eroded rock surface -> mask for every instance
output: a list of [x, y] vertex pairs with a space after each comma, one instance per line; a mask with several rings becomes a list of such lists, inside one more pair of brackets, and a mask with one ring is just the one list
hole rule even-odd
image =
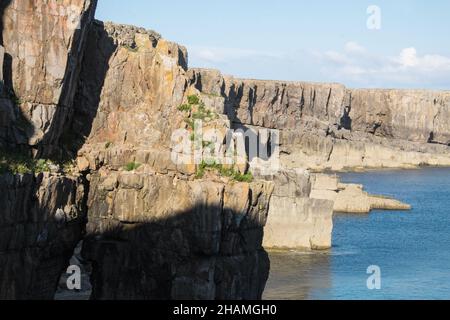
[[312, 196], [312, 187], [311, 174], [306, 170], [293, 170], [283, 172], [269, 179], [274, 181], [275, 186], [270, 205], [269, 215], [264, 237], [264, 247], [274, 249], [327, 249], [331, 247], [331, 243], [333, 223], [332, 219], [333, 209], [333, 200], [324, 198], [316, 197]]
[[373, 210], [397, 210], [406, 211], [411, 210], [411, 206], [402, 202], [388, 197], [377, 195], [372, 195], [364, 191], [364, 186], [357, 184], [350, 184], [340, 183], [337, 176], [322, 174], [313, 174], [312, 191], [311, 196], [315, 198], [328, 200], [334, 202], [333, 211], [337, 213], [369, 213]]

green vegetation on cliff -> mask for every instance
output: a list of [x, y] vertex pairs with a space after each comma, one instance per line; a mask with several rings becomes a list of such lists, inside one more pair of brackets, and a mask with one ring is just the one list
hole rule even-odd
[[213, 171], [217, 172], [221, 176], [230, 178], [238, 182], [245, 182], [249, 183], [253, 181], [253, 176], [250, 172], [243, 174], [236, 170], [232, 167], [226, 167], [221, 164], [203, 162], [198, 166], [196, 174], [196, 178], [200, 179], [203, 178], [206, 171]]
[[51, 172], [51, 167], [53, 163], [49, 160], [41, 159], [34, 159], [23, 154], [17, 153], [12, 153], [0, 152], [0, 175], [9, 172], [15, 174], [26, 174], [47, 172]]
[[0, 174], [10, 173], [15, 174], [37, 174], [45, 172], [50, 172], [54, 171], [67, 173], [71, 172], [75, 165], [73, 161], [57, 162], [53, 161], [49, 159], [36, 159], [25, 153], [15, 152], [8, 152], [0, 149]]

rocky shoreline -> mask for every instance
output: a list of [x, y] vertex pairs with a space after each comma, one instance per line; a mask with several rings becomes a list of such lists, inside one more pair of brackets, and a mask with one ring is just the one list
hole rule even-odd
[[[2, 3], [0, 15], [2, 20], [0, 114], [0, 149], [2, 158], [10, 150], [20, 150], [26, 157], [45, 160], [27, 168], [28, 160], [14, 165], [0, 157], [0, 204], [4, 209], [0, 217], [0, 299], [52, 299], [76, 247], [83, 240], [80, 257], [91, 266], [92, 299], [261, 299], [271, 264], [264, 248], [298, 248], [318, 250], [331, 248], [334, 211], [367, 213], [373, 209], [408, 210], [409, 206], [392, 199], [366, 194], [362, 186], [341, 184], [337, 177], [324, 172], [347, 169], [405, 167], [428, 165], [450, 166], [450, 92], [386, 90], [352, 90], [338, 84], [245, 80], [222, 75], [218, 70], [188, 69], [188, 54], [184, 47], [166, 40], [154, 31], [94, 20], [96, 0], [33, 1], [29, 0], [12, 0]], [[195, 164], [173, 162], [186, 155], [181, 151], [174, 152], [172, 135], [177, 129], [191, 130], [193, 119], [202, 119], [208, 128], [218, 131], [267, 129], [279, 132], [279, 170], [272, 174], [261, 174], [268, 159], [249, 158], [241, 165]], [[257, 135], [266, 147], [271, 144], [270, 138]], [[68, 23], [75, 13], [79, 24]]]

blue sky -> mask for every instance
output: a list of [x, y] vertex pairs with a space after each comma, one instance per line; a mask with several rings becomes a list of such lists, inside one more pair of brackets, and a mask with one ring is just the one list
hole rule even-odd
[[[175, 0], [168, 1], [138, 0], [99, 0], [97, 19], [136, 25], [160, 32], [164, 38], [186, 46], [189, 51], [189, 67], [203, 67], [220, 69], [224, 73], [244, 78], [311, 81], [324, 82], [339, 82], [351, 87], [411, 88], [450, 89], [450, 1], [393, 0], [317, 0], [313, 1], [285, 0], [276, 1], [260, 0], [228, 0], [224, 1], [204, 0], [187, 1]], [[376, 5], [380, 11], [380, 18], [366, 11], [370, 5]], [[380, 29], [368, 29], [367, 20], [379, 22]]]

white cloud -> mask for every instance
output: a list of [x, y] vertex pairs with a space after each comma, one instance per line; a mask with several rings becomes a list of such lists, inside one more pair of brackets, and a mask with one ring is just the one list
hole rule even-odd
[[252, 58], [278, 58], [282, 55], [280, 53], [268, 51], [259, 51], [255, 50], [238, 48], [220, 47], [192, 46], [188, 46], [189, 54], [191, 60], [195, 61], [195, 64], [201, 63], [203, 62], [207, 64], [212, 63], [226, 63], [235, 60], [242, 60]]
[[370, 52], [367, 49], [355, 42], [349, 42], [344, 45], [343, 50], [339, 51], [327, 51], [322, 54], [317, 55], [319, 59], [318, 63], [322, 65], [321, 71], [325, 75], [332, 75], [331, 81], [337, 81], [346, 84], [350, 84], [354, 86], [383, 87], [423, 87], [427, 88], [431, 87], [450, 88], [450, 57], [437, 54], [420, 54], [415, 47], [403, 48], [397, 55], [389, 56], [378, 55]]
[[353, 40], [343, 44], [342, 49], [334, 49], [326, 51], [300, 50], [288, 52], [278, 52], [269, 47], [267, 50], [258, 50], [239, 48], [204, 46], [188, 46], [190, 66], [220, 69], [223, 73], [245, 78], [331, 82], [338, 82], [351, 87], [379, 87], [386, 88], [390, 87], [405, 88], [429, 88], [450, 89], [450, 57], [433, 53], [422, 53], [414, 47], [407, 47], [391, 54], [381, 54], [368, 49]]
[[419, 60], [417, 56], [417, 51], [415, 48], [411, 47], [412, 48], [406, 48], [402, 50], [399, 56], [398, 62], [404, 67], [415, 67], [419, 65]]
[[340, 65], [338, 64], [342, 64], [346, 65], [351, 63], [350, 59], [345, 54], [337, 52], [338, 51], [328, 51], [324, 53], [325, 57], [331, 62]]
[[366, 49], [362, 46], [355, 42], [351, 41], [345, 44], [344, 50], [348, 53], [353, 53], [362, 54], [366, 52]]

